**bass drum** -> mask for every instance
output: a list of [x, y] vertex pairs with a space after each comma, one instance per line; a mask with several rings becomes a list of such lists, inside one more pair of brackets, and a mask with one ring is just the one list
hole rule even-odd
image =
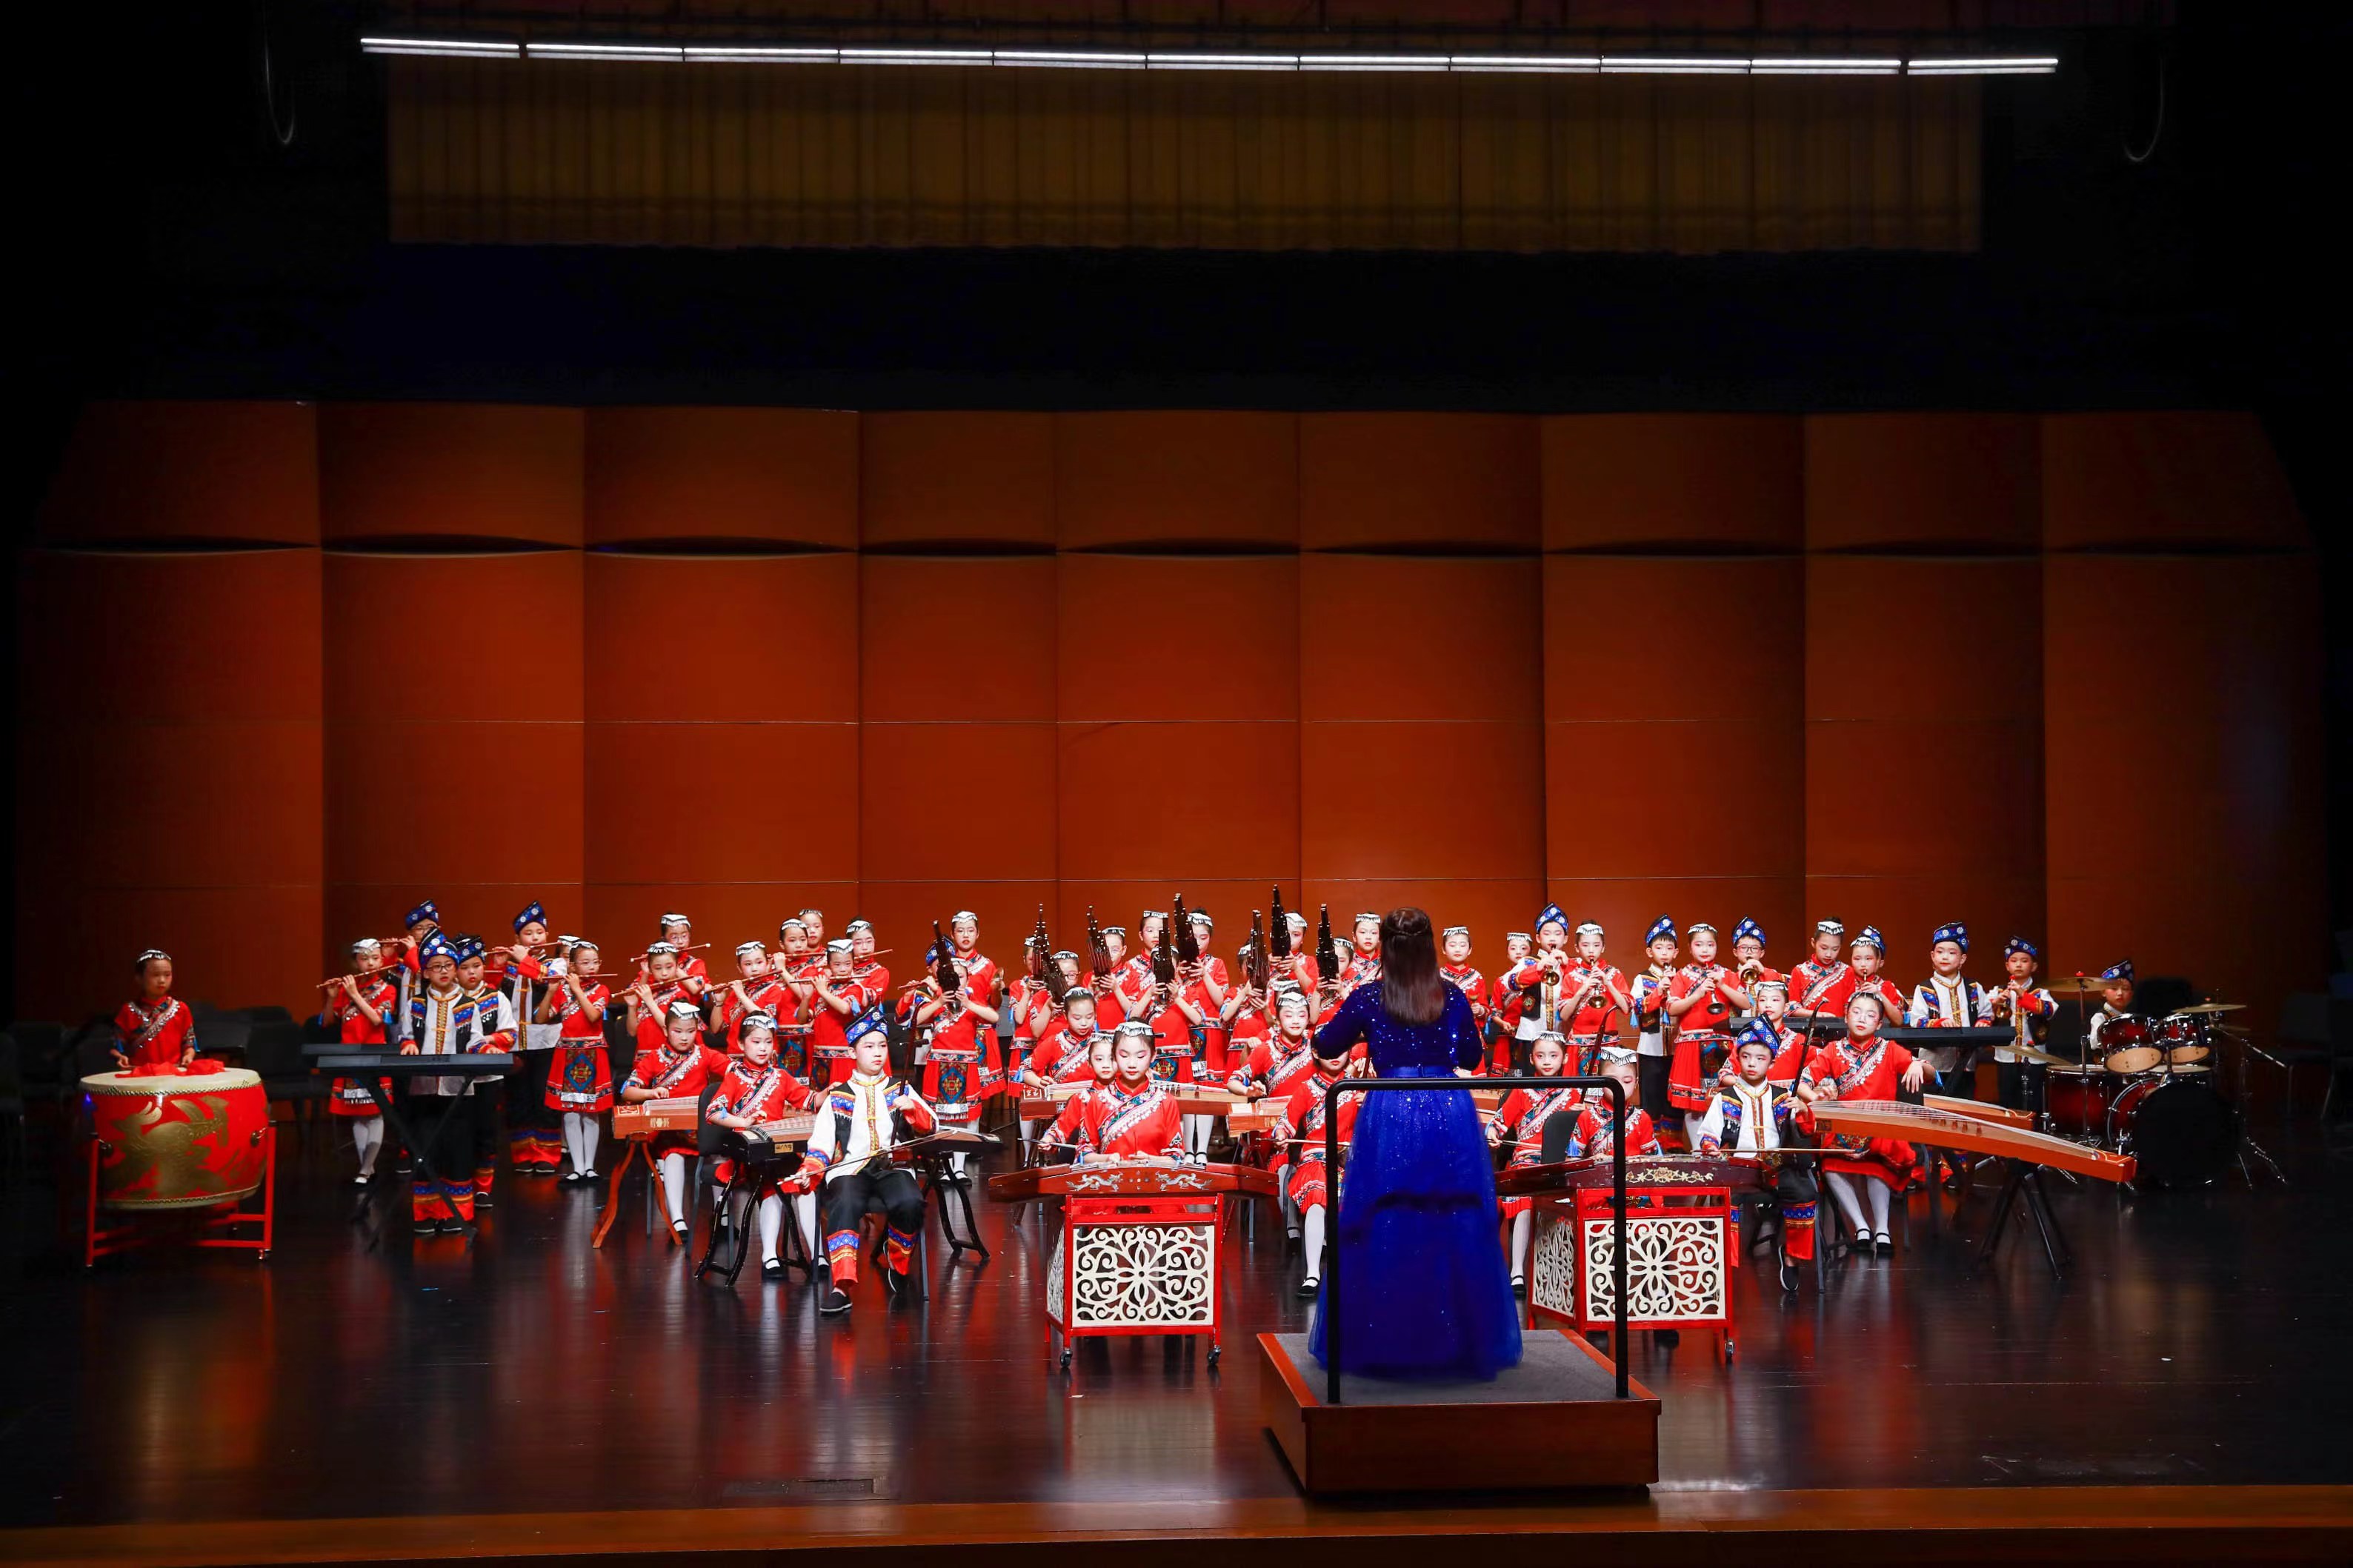
[[2179, 1188], [2206, 1185], [2224, 1173], [2236, 1152], [2235, 1117], [2231, 1108], [2210, 1086], [2203, 1076], [2152, 1076], [2128, 1085], [2116, 1099], [2107, 1116], [2110, 1142], [2137, 1162], [2137, 1185]]
[[2052, 1133], [2064, 1137], [2098, 1140], [2105, 1136], [2118, 1083], [2101, 1066], [2049, 1068], [2044, 1079], [2044, 1106]]

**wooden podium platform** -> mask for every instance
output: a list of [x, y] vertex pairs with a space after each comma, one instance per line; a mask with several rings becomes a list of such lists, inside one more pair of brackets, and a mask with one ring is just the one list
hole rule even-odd
[[1524, 1335], [1524, 1360], [1491, 1383], [1421, 1384], [1343, 1376], [1339, 1405], [1324, 1403], [1324, 1374], [1307, 1352], [1307, 1333], [1261, 1333], [1261, 1413], [1304, 1492], [1310, 1495], [1641, 1488], [1658, 1479], [1658, 1398], [1635, 1382], [1627, 1399], [1615, 1398], [1613, 1364], [1579, 1336], [1554, 1330], [1529, 1330]]

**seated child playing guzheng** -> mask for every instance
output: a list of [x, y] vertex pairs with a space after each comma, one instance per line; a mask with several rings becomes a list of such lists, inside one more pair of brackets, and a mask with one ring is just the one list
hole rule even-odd
[[1622, 1058], [1604, 1063], [1602, 1075], [1619, 1083], [1624, 1092], [1624, 1103], [1628, 1108], [1621, 1120], [1606, 1090], [1588, 1090], [1586, 1100], [1578, 1110], [1575, 1128], [1566, 1152], [1568, 1159], [1604, 1159], [1612, 1156], [1621, 1140], [1629, 1157], [1656, 1155], [1663, 1152], [1657, 1130], [1637, 1102], [1640, 1078], [1634, 1061]]
[[[1507, 1131], [1513, 1147], [1507, 1164], [1516, 1168], [1542, 1163], [1545, 1126], [1556, 1116], [1574, 1116], [1578, 1109], [1578, 1091], [1570, 1088], [1514, 1088], [1488, 1119], [1487, 1134], [1491, 1145], [1503, 1146]], [[1499, 1207], [1513, 1226], [1509, 1258], [1514, 1292], [1525, 1295], [1528, 1253], [1532, 1237], [1534, 1199], [1527, 1194], [1504, 1197]], [[1558, 1032], [1546, 1032], [1531, 1046], [1530, 1063], [1534, 1076], [1540, 1078], [1561, 1076], [1568, 1044]]]
[[1116, 1076], [1115, 1037], [1111, 1035], [1097, 1033], [1090, 1037], [1088, 1063], [1093, 1079], [1087, 1089], [1067, 1100], [1053, 1124], [1035, 1141], [1039, 1148], [1066, 1147], [1074, 1145], [1088, 1100], [1101, 1089], [1112, 1083]]
[[[722, 1079], [727, 1068], [724, 1056], [705, 1047], [702, 1039], [702, 1011], [696, 1003], [681, 996], [669, 1003], [659, 1044], [649, 1049], [641, 1049], [618, 1094], [628, 1104], [671, 1099], [699, 1100], [705, 1087]], [[671, 1131], [654, 1133], [648, 1149], [659, 1171], [674, 1231], [683, 1242], [691, 1233], [687, 1163], [697, 1153], [698, 1141], [693, 1132]], [[641, 1036], [654, 1022], [649, 1017], [640, 1025]]]
[[881, 1271], [887, 1292], [895, 1297], [902, 1291], [925, 1216], [923, 1194], [913, 1175], [892, 1159], [892, 1150], [911, 1138], [934, 1131], [938, 1124], [927, 1102], [892, 1068], [888, 1035], [878, 1009], [868, 1012], [849, 1027], [849, 1074], [823, 1091], [814, 1103], [814, 1121], [803, 1164], [804, 1176], [822, 1194], [823, 1236], [828, 1282], [819, 1310], [833, 1315], [849, 1310], [859, 1271], [861, 1221], [870, 1209], [880, 1207], [885, 1215], [886, 1235]]
[[[324, 1015], [336, 1025], [340, 1044], [384, 1048], [386, 1042], [386, 1021], [396, 1005], [396, 988], [383, 973], [382, 944], [373, 939], [360, 939], [349, 949], [352, 968], [333, 993]], [[359, 1164], [354, 1184], [366, 1185], [371, 1181], [384, 1136], [384, 1117], [365, 1079], [336, 1079], [331, 1088], [330, 1112], [350, 1121]], [[378, 1080], [388, 1090], [390, 1080]]]
[[1173, 1165], [1187, 1162], [1183, 1120], [1174, 1091], [1154, 1074], [1159, 1037], [1154, 1026], [1138, 1018], [1121, 1025], [1113, 1037], [1114, 1076], [1110, 1083], [1094, 1087], [1077, 1100], [1080, 1108], [1071, 1137], [1079, 1163], [1160, 1163]]
[[562, 1115], [564, 1141], [572, 1163], [564, 1179], [572, 1184], [593, 1178], [602, 1116], [615, 1102], [603, 1024], [611, 995], [600, 979], [601, 952], [594, 942], [579, 941], [570, 945], [565, 964], [542, 1003], [542, 1016], [557, 1024], [558, 1041], [546, 1086], [547, 1104]]
[[[1271, 1134], [1279, 1145], [1289, 1150], [1288, 1197], [1302, 1217], [1303, 1273], [1298, 1294], [1310, 1298], [1319, 1291], [1327, 1213], [1333, 1182], [1326, 1167], [1327, 1089], [1352, 1070], [1353, 1056], [1345, 1052], [1332, 1058], [1316, 1055], [1314, 1069], [1296, 1085]], [[1340, 1100], [1337, 1139], [1345, 1157], [1364, 1096], [1352, 1094]]]
[[[1926, 1081], [1927, 1067], [1901, 1045], [1878, 1038], [1885, 1009], [1873, 992], [1859, 991], [1847, 999], [1845, 1036], [1814, 1050], [1795, 1090], [1801, 1106], [1796, 1124], [1810, 1137], [1818, 1131], [1810, 1107], [1820, 1100], [1894, 1100], [1899, 1089], [1917, 1092]], [[1855, 1233], [1855, 1245], [1867, 1253], [1892, 1254], [1892, 1237], [1887, 1226], [1891, 1194], [1902, 1192], [1910, 1181], [1916, 1152], [1906, 1141], [1837, 1134], [1827, 1140], [1820, 1168], [1839, 1207]]]
[[1784, 1289], [1795, 1289], [1798, 1276], [1788, 1264], [1812, 1260], [1818, 1185], [1807, 1161], [1779, 1159], [1779, 1151], [1801, 1144], [1796, 1123], [1798, 1104], [1792, 1096], [1776, 1092], [1768, 1075], [1780, 1048], [1778, 1032], [1762, 1018], [1750, 1022], [1735, 1041], [1735, 1077], [1720, 1088], [1700, 1121], [1698, 1152], [1712, 1158], [1754, 1158], [1762, 1164], [1767, 1185], [1743, 1207], [1753, 1219], [1756, 1244], [1761, 1247], [1768, 1237], [1778, 1239]]
[[[780, 1119], [787, 1110], [807, 1109], [813, 1099], [810, 1089], [786, 1070], [777, 1059], [776, 1026], [771, 1015], [754, 1012], [739, 1018], [735, 1037], [740, 1047], [705, 1114], [713, 1125], [744, 1133]], [[782, 1278], [785, 1270], [779, 1254], [785, 1193], [797, 1194], [811, 1190], [807, 1175], [797, 1170], [788, 1176], [765, 1175], [757, 1184], [754, 1198], [762, 1246], [763, 1275], [771, 1280]], [[713, 1182], [723, 1191], [733, 1183], [736, 1173], [734, 1158], [724, 1157], [714, 1163]], [[804, 1238], [813, 1258], [816, 1250], [813, 1230], [805, 1228]]]

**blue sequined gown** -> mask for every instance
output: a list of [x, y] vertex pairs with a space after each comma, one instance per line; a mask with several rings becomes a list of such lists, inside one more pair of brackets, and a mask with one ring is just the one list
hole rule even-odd
[[[1463, 1089], [1363, 1094], [1339, 1198], [1336, 1235], [1345, 1317], [1340, 1351], [1345, 1373], [1385, 1377], [1440, 1380], [1489, 1379], [1521, 1358], [1520, 1327], [1500, 1242], [1491, 1152], [1474, 1105]], [[1427, 1026], [1406, 1026], [1388, 1017], [1377, 981], [1355, 990], [1317, 1037], [1319, 1054], [1330, 1058], [1366, 1039], [1377, 1077], [1452, 1079], [1455, 1067], [1479, 1063], [1483, 1047], [1465, 998], [1450, 985], [1441, 1018]], [[1314, 1316], [1309, 1349], [1325, 1365], [1329, 1279]]]

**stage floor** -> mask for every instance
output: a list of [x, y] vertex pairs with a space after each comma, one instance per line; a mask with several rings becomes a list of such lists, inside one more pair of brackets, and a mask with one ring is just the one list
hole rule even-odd
[[[1198, 1502], [1229, 1510], [1296, 1498], [1291, 1474], [1259, 1424], [1253, 1333], [1303, 1330], [1309, 1313], [1275, 1226], [1228, 1240], [1226, 1361], [1212, 1371], [1199, 1347], [1154, 1340], [1083, 1341], [1071, 1374], [1051, 1372], [1040, 1308], [1047, 1251], [1038, 1212], [981, 1207], [992, 1263], [947, 1270], [935, 1245], [931, 1301], [890, 1307], [869, 1280], [845, 1320], [821, 1320], [807, 1286], [698, 1283], [678, 1248], [643, 1235], [634, 1180], [610, 1246], [591, 1250], [597, 1192], [505, 1175], [478, 1244], [409, 1238], [400, 1186], [382, 1187], [391, 1224], [377, 1252], [351, 1224], [350, 1152], [339, 1128], [318, 1124], [283, 1161], [277, 1252], [265, 1265], [227, 1255], [152, 1253], [106, 1260], [87, 1278], [47, 1245], [48, 1189], [16, 1187], [6, 1205], [11, 1394], [0, 1410], [0, 1524], [21, 1526], [899, 1505], [1029, 1505], [1057, 1514]], [[1638, 1335], [1631, 1370], [1662, 1397], [1660, 1500], [1676, 1492], [2353, 1483], [2342, 1415], [2352, 1408], [2353, 1169], [2323, 1157], [2310, 1133], [2288, 1161], [2296, 1186], [2250, 1194], [2236, 1178], [2200, 1193], [2120, 1196], [2105, 1186], [2053, 1184], [2078, 1264], [2063, 1285], [2017, 1239], [1987, 1278], [1965, 1277], [1966, 1249], [1950, 1231], [1930, 1239], [1917, 1198], [1892, 1260], [1848, 1261], [1786, 1302], [1765, 1268], [1736, 1275], [1739, 1358], [1727, 1367], [1700, 1333], [1670, 1351]]]

